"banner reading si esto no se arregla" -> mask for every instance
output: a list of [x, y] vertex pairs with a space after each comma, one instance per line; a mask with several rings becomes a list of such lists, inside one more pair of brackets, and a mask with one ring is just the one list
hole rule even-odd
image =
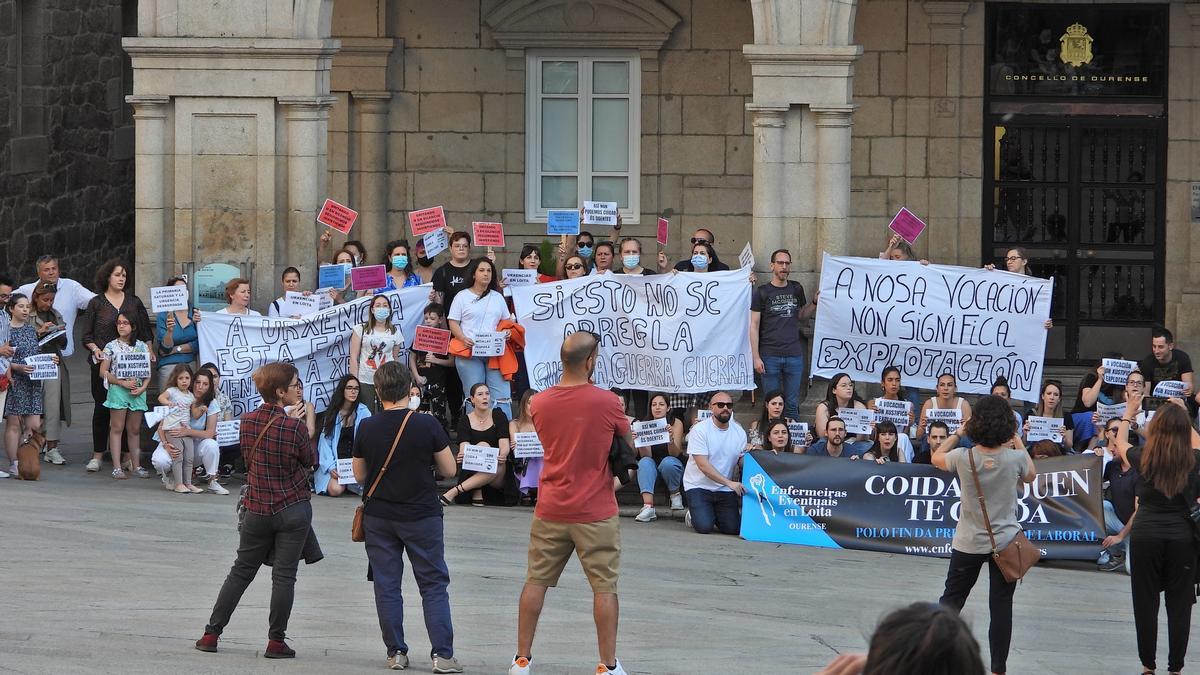
[[940, 374], [953, 373], [960, 392], [988, 394], [997, 376], [1006, 377], [1016, 400], [1036, 400], [1041, 385], [1046, 338], [1045, 322], [1049, 317], [1053, 281], [1001, 271], [863, 258], [825, 256], [821, 275], [820, 306], [816, 316], [812, 359], [814, 376], [830, 377], [842, 371], [874, 382], [886, 366], [900, 367], [906, 385], [933, 389]]

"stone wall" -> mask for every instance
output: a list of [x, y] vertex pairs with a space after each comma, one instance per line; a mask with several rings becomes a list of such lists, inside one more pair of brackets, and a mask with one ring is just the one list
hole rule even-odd
[[0, 252], [1, 270], [20, 279], [31, 279], [33, 259], [46, 252], [59, 254], [64, 275], [91, 283], [91, 273], [103, 260], [117, 255], [129, 260], [133, 253], [133, 202], [132, 121], [122, 99], [130, 84], [120, 38], [133, 21], [132, 0], [0, 0], [0, 56], [0, 101]]

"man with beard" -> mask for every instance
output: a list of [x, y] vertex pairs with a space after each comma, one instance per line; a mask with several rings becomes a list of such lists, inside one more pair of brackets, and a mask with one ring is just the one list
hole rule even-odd
[[711, 417], [695, 425], [688, 434], [688, 461], [682, 480], [688, 508], [684, 521], [701, 534], [711, 533], [715, 527], [720, 533], [736, 535], [740, 532], [739, 510], [741, 497], [745, 490], [743, 484], [732, 479], [747, 443], [747, 434], [737, 422], [732, 421], [733, 401], [727, 392], [717, 392], [710, 399]]

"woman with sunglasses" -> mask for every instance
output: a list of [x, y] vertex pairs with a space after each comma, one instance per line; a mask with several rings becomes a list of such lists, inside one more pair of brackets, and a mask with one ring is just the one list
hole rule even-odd
[[[563, 243], [557, 246], [558, 258], [556, 272], [560, 278], [573, 278], [566, 273], [565, 266], [574, 257], [580, 258], [585, 268], [587, 268], [594, 252], [594, 237], [589, 231], [581, 231], [576, 237], [575, 249], [569, 252]], [[563, 235], [563, 242], [566, 242], [566, 235]]]
[[567, 257], [563, 265], [564, 279], [572, 279], [587, 276], [589, 272], [587, 260], [583, 257], [579, 255], [572, 255]]

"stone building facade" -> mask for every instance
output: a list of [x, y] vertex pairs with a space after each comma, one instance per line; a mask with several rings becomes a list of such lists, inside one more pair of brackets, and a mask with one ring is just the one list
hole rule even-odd
[[133, 119], [123, 99], [132, 89], [132, 69], [120, 43], [122, 35], [133, 34], [137, 7], [133, 0], [0, 0], [0, 261], [0, 270], [24, 280], [33, 277], [33, 261], [44, 252], [59, 254], [63, 273], [91, 284], [91, 272], [105, 259], [115, 256], [129, 259], [133, 252], [134, 227], [133, 208]]

